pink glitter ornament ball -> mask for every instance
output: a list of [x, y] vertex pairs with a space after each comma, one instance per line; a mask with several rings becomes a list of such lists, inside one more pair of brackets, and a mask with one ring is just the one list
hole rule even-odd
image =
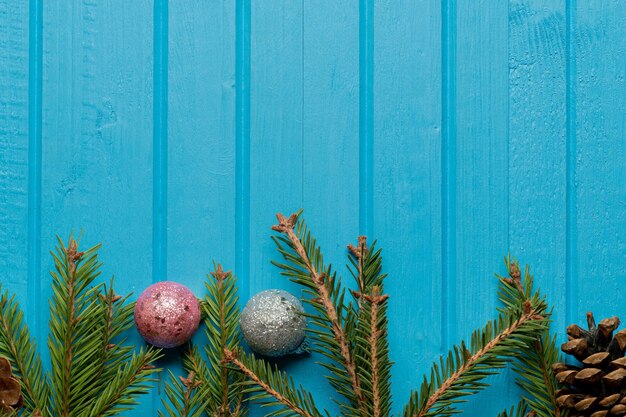
[[157, 347], [170, 348], [182, 345], [190, 339], [197, 329], [201, 318], [199, 302], [192, 292], [184, 285], [169, 281], [162, 281], [149, 286], [138, 298], [134, 311], [134, 318], [137, 329], [143, 338], [149, 343]]

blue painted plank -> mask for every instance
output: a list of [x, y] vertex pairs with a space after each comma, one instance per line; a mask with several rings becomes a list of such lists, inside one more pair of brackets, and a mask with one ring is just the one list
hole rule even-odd
[[517, 257], [521, 263], [530, 265], [538, 287], [546, 293], [549, 303], [554, 306], [554, 331], [560, 332], [561, 340], [565, 342], [566, 310], [566, 110], [564, 99], [566, 92], [566, 76], [565, 8], [563, 2], [556, 0], [551, 2], [521, 0], [510, 3], [509, 18], [509, 231], [509, 246], [511, 254]]
[[373, 186], [373, 233], [383, 250], [385, 269], [389, 274], [386, 289], [390, 295], [389, 308], [390, 326], [389, 330], [391, 357], [395, 364], [392, 375], [395, 410], [401, 410], [406, 403], [411, 390], [419, 388], [423, 375], [429, 371], [432, 362], [438, 358], [442, 350], [442, 331], [445, 324], [442, 318], [441, 241], [441, 192], [442, 88], [441, 45], [441, 6], [439, 1], [407, 1], [375, 2], [374, 17], [374, 39]]
[[346, 285], [352, 282], [344, 267], [347, 262], [347, 243], [356, 244], [359, 228], [359, 91], [358, 83], [359, 71], [359, 9], [356, 3], [348, 7], [331, 0], [305, 8], [304, 13], [305, 17], [303, 31], [303, 65], [302, 182], [303, 204], [306, 218], [314, 228], [318, 242], [324, 250], [325, 260], [335, 266], [344, 278]]
[[153, 139], [153, 167], [152, 224], [152, 268], [153, 282], [166, 280], [167, 268], [167, 243], [168, 235], [167, 231], [168, 187], [168, 52], [168, 20], [168, 0], [153, 0], [153, 7], [153, 97], [152, 127]]
[[236, 0], [235, 5], [236, 16], [235, 51], [236, 55], [235, 64], [235, 108], [235, 150], [236, 154], [235, 175], [235, 256], [236, 267], [235, 272], [238, 276], [243, 278], [238, 281], [240, 294], [240, 298], [245, 302], [249, 295], [250, 253], [250, 118], [250, 94], [251, 26], [251, 5], [250, 0]]
[[29, 173], [28, 169], [29, 147], [29, 14], [28, 3], [7, 1], [0, 1], [0, 280], [4, 290], [16, 294], [22, 308], [26, 312], [28, 322], [32, 324], [35, 305], [29, 305], [27, 296], [33, 289], [29, 284], [28, 248], [30, 239], [28, 232], [29, 216]]
[[[152, 282], [152, 112], [153, 50], [152, 1], [140, 1], [129, 3], [121, 1], [101, 2], [93, 0], [80, 3], [45, 3], [44, 8], [44, 43], [42, 215], [42, 278], [45, 290], [41, 306], [50, 295], [48, 270], [53, 266], [48, 252], [55, 244], [55, 233], [66, 239], [71, 230], [77, 233], [84, 229], [83, 245], [88, 246], [100, 242], [104, 243], [100, 258], [104, 261], [102, 280], [115, 273], [118, 291], [123, 294], [132, 291], [137, 295]], [[142, 398], [136, 415], [153, 415], [152, 400], [150, 396]], [[43, 319], [48, 314], [42, 309], [38, 315]], [[141, 342], [136, 335], [131, 341]]]
[[250, 164], [250, 210], [249, 214], [250, 228], [250, 275], [241, 279], [249, 281], [249, 292], [250, 296], [262, 290], [274, 287], [280, 287], [294, 291], [298, 289], [277, 274], [277, 270], [270, 265], [270, 259], [277, 259], [274, 245], [269, 236], [278, 211], [288, 214], [297, 210], [303, 205], [303, 119], [302, 4], [289, 1], [277, 1], [270, 4], [253, 3], [251, 11], [250, 102], [250, 140], [249, 144]]
[[623, 234], [626, 229], [626, 163], [626, 119], [624, 111], [626, 107], [626, 67], [623, 60], [626, 55], [626, 4], [622, 1], [609, 1], [587, 2], [572, 2], [569, 12], [571, 51], [569, 67], [571, 87], [569, 97], [570, 134], [569, 139], [572, 143], [570, 159], [571, 167], [573, 205], [569, 207], [573, 222], [569, 237], [575, 242], [576, 252], [571, 253], [572, 274], [577, 283], [576, 298], [571, 301], [572, 320], [583, 323], [585, 311], [593, 311], [598, 319], [615, 315], [625, 318], [622, 310], [626, 272], [626, 241]]
[[205, 276], [211, 269], [213, 260], [223, 263], [224, 268], [233, 269], [235, 265], [235, 145], [234, 139], [235, 133], [235, 2], [227, 2], [216, 8], [202, 7], [198, 4], [186, 4], [170, 9], [169, 37], [170, 47], [169, 72], [169, 121], [168, 245], [168, 277], [186, 284], [198, 295], [205, 293], [203, 282]]
[[[497, 299], [496, 291], [497, 281], [493, 276], [494, 271], [503, 271], [502, 256], [508, 251], [508, 148], [507, 144], [508, 126], [508, 6], [507, 2], [473, 1], [457, 1], [457, 13], [455, 93], [456, 129], [456, 158], [448, 164], [456, 177], [455, 248], [456, 256], [446, 261], [455, 263], [456, 278], [451, 289], [453, 295], [445, 301], [456, 306], [448, 320], [455, 321], [456, 329], [449, 343], [457, 343], [461, 339], [467, 340], [474, 329], [482, 326], [496, 315]], [[468, 414], [484, 415], [494, 414], [518, 401], [514, 384], [510, 383], [507, 373], [488, 380], [498, 388], [485, 391], [471, 401], [465, 409]]]

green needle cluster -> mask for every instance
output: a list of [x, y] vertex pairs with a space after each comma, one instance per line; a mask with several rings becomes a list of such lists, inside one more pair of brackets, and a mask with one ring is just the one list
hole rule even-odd
[[59, 238], [57, 248], [52, 254], [56, 266], [52, 274], [52, 297], [50, 301], [50, 332], [48, 342], [51, 361], [51, 372], [45, 372], [35, 342], [31, 336], [15, 297], [0, 288], [0, 356], [8, 357], [15, 374], [21, 382], [25, 405], [19, 412], [24, 415], [38, 417], [102, 417], [119, 415], [135, 406], [137, 397], [150, 391], [156, 370], [152, 365], [160, 356], [160, 352], [151, 348], [138, 350], [124, 342], [123, 333], [132, 326], [134, 304], [114, 292], [112, 279], [109, 285], [94, 283], [100, 273], [101, 263], [98, 259], [98, 245], [80, 253], [76, 241], [71, 237], [67, 246]]
[[[364, 237], [359, 237], [357, 245], [348, 245], [348, 266], [355, 284], [350, 290], [330, 265], [324, 262], [321, 248], [298, 212], [288, 217], [278, 214], [273, 239], [282, 260], [274, 263], [286, 277], [302, 287], [308, 310], [310, 349], [320, 355], [328, 382], [336, 392], [335, 400], [343, 417], [389, 417], [392, 412], [391, 361], [389, 357], [387, 307], [389, 299], [385, 292], [381, 251], [374, 242], [370, 247]], [[523, 402], [499, 416], [522, 417], [528, 413], [544, 417], [558, 417], [562, 415], [555, 401], [556, 386], [549, 366], [559, 355], [549, 331], [550, 312], [544, 296], [533, 288], [533, 280], [528, 271], [522, 276], [517, 262], [508, 257], [505, 261], [509, 275], [499, 278], [499, 294], [502, 305], [495, 318], [473, 333], [469, 342], [461, 342], [440, 358], [425, 377], [419, 389], [412, 392], [400, 417], [424, 417], [449, 416], [460, 412], [458, 407], [467, 397], [489, 387], [486, 378], [512, 363], [519, 376], [517, 382], [524, 392]], [[168, 387], [168, 417], [207, 416], [238, 416], [246, 412], [245, 403], [252, 401], [268, 408], [267, 416], [331, 417], [329, 412], [316, 406], [314, 397], [304, 386], [296, 386], [291, 378], [276, 366], [243, 351], [240, 345], [238, 298], [234, 277], [218, 268], [207, 283], [207, 296], [204, 301], [207, 344], [204, 354], [192, 346], [182, 360], [187, 373], [198, 382], [190, 385], [174, 380]]]

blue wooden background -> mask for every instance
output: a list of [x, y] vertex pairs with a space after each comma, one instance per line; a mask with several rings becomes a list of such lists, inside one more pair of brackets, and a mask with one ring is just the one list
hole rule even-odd
[[[492, 316], [497, 303], [493, 272], [503, 272], [502, 256], [509, 251], [531, 267], [555, 308], [556, 330], [584, 318], [585, 311], [626, 317], [626, 86], [626, 1], [622, 0], [298, 0], [215, 0], [167, 2], [163, 0], [84, 0], [80, 1], [0, 0], [0, 275], [4, 285], [20, 295], [32, 329], [40, 341], [46, 338], [50, 259], [55, 234], [85, 229], [85, 243], [103, 242], [104, 276], [116, 275], [119, 291], [138, 293], [150, 283], [167, 278], [185, 283], [199, 295], [213, 258], [238, 273], [243, 300], [263, 289], [278, 287], [299, 291], [280, 277], [269, 261], [276, 255], [268, 235], [276, 211], [290, 212], [302, 207], [329, 260], [344, 265], [345, 245], [361, 233], [377, 238], [384, 250], [389, 282], [395, 409], [399, 410], [434, 358]], [[511, 374], [505, 374], [466, 408], [474, 415], [489, 416], [518, 400]], [[330, 392], [312, 358], [284, 365], [327, 406]], [[156, 390], [132, 416], [151, 415], [160, 400]]]

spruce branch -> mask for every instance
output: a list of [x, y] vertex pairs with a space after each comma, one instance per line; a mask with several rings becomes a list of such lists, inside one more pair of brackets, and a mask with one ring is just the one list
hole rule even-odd
[[158, 372], [150, 364], [159, 357], [159, 352], [151, 349], [134, 354], [132, 346], [124, 346], [124, 339], [119, 336], [133, 324], [133, 303], [126, 303], [128, 298], [115, 294], [113, 287], [94, 283], [99, 274], [100, 263], [97, 254], [99, 245], [83, 252], [79, 251], [77, 241], [70, 237], [67, 248], [59, 238], [56, 250], [51, 253], [56, 267], [52, 273], [52, 296], [50, 302], [50, 331], [48, 342], [51, 360], [51, 372], [45, 374], [34, 342], [30, 336], [21, 311], [14, 297], [5, 292], [0, 295], [0, 354], [8, 357], [20, 381], [24, 398], [24, 408], [20, 415], [36, 417], [84, 417], [113, 416], [131, 408], [135, 397], [148, 391], [151, 374]]
[[386, 310], [388, 295], [382, 294], [385, 274], [382, 274], [382, 264], [381, 251], [375, 248], [375, 243], [368, 249], [366, 236], [360, 236], [356, 247], [348, 244], [349, 259], [352, 264], [348, 266], [360, 291], [352, 291], [358, 305], [358, 310], [355, 316], [356, 321], [355, 328], [351, 336], [354, 341], [354, 355], [358, 374], [362, 387], [368, 394], [364, 400], [368, 416], [375, 417], [386, 416], [390, 415], [391, 403], [390, 372], [392, 364], [389, 358], [389, 352], [386, 329], [388, 324]]
[[[206, 286], [207, 294], [203, 303], [205, 316], [205, 332], [208, 342], [205, 348], [205, 353], [208, 360], [208, 368], [214, 370], [213, 372], [201, 372], [199, 375], [206, 379], [209, 394], [213, 400], [209, 403], [209, 414], [223, 416], [238, 415], [243, 412], [243, 389], [241, 385], [244, 376], [224, 365], [225, 355], [225, 349], [231, 350], [237, 348], [241, 341], [241, 335], [239, 329], [240, 312], [238, 305], [237, 281], [231, 271], [224, 271], [221, 264], [217, 264], [214, 269], [207, 278]], [[194, 362], [198, 363], [197, 356]]]
[[248, 412], [244, 405], [244, 374], [225, 365], [225, 350], [237, 349], [241, 341], [241, 334], [239, 328], [240, 311], [239, 313], [236, 277], [229, 271], [224, 271], [221, 265], [217, 264], [208, 276], [205, 284], [207, 293], [201, 304], [203, 312], [205, 332], [207, 342], [204, 348], [205, 360], [198, 348], [190, 344], [183, 355], [183, 368], [199, 383], [200, 389], [191, 391], [186, 386], [175, 381], [170, 382], [170, 391], [165, 402], [166, 409], [183, 410], [185, 395], [189, 395], [188, 402], [201, 403], [199, 397], [206, 399], [201, 406], [206, 414], [215, 417], [235, 417], [244, 415]]
[[[74, 344], [73, 337], [73, 331], [78, 321], [76, 317], [76, 302], [75, 298], [76, 286], [76, 264], [84, 254], [77, 251], [77, 244], [75, 240], [71, 239], [68, 247], [65, 251], [66, 261], [68, 265], [67, 278], [67, 288], [68, 292], [67, 297], [67, 313], [65, 318], [67, 326], [63, 335], [63, 360], [60, 367], [61, 371], [61, 383], [60, 385], [61, 395], [59, 403], [61, 417], [69, 416], [70, 410], [71, 370]], [[59, 268], [57, 272], [62, 272]]]
[[117, 294], [114, 289], [114, 280], [111, 279], [109, 285], [104, 285], [96, 291], [96, 302], [100, 304], [101, 314], [98, 319], [100, 330], [100, 334], [93, 348], [99, 352], [94, 355], [82, 374], [81, 392], [79, 397], [75, 388], [73, 392], [73, 397], [78, 397], [72, 400], [72, 410], [76, 416], [88, 411], [92, 404], [93, 399], [98, 396], [110, 383], [115, 377], [118, 369], [124, 365], [132, 358], [133, 347], [124, 345], [125, 338], [119, 339], [120, 335], [133, 325], [133, 317], [134, 303], [127, 303], [129, 295], [123, 297]]
[[366, 293], [366, 287], [364, 275], [364, 263], [366, 258], [367, 250], [366, 236], [359, 236], [357, 246], [350, 244], [347, 247], [349, 252], [352, 256], [352, 260], [353, 259], [357, 261], [352, 263], [356, 265], [356, 269], [358, 271], [354, 274], [357, 284], [360, 293]]
[[187, 347], [186, 351], [182, 354], [183, 367], [189, 374], [193, 373], [195, 378], [204, 384], [208, 380], [208, 376], [210, 371], [206, 363], [202, 357], [198, 348], [194, 345], [190, 343]]
[[462, 396], [474, 394], [487, 386], [481, 382], [484, 378], [495, 373], [497, 368], [502, 368], [515, 350], [526, 348], [528, 342], [533, 340], [536, 334], [545, 327], [545, 320], [538, 310], [527, 304], [523, 313], [519, 318], [503, 316], [496, 320], [488, 323], [482, 331], [476, 331], [472, 337], [471, 349], [467, 349], [463, 343], [451, 351], [445, 361], [441, 359], [440, 366], [435, 365], [431, 373], [431, 381], [425, 380], [419, 393], [413, 393], [410, 403], [405, 409], [405, 416], [423, 417], [427, 416], [448, 415], [455, 413], [453, 406], [462, 401]]
[[542, 336], [531, 343], [528, 350], [521, 351], [513, 366], [514, 371], [518, 374], [517, 383], [522, 389], [524, 393], [523, 397], [535, 414], [540, 417], [561, 417], [562, 411], [556, 399], [557, 389], [554, 374], [549, 365], [559, 362], [560, 355], [556, 346], [556, 334], [552, 338], [548, 332], [545, 332]]
[[310, 393], [306, 392], [302, 387], [296, 388], [292, 380], [283, 372], [261, 360], [256, 359], [251, 355], [241, 353], [242, 359], [239, 358], [240, 354], [236, 351], [225, 350], [224, 364], [232, 364], [244, 375], [248, 378], [250, 384], [246, 392], [252, 394], [250, 401], [260, 400], [263, 406], [280, 406], [285, 407], [271, 412], [265, 417], [282, 416], [286, 414], [286, 410], [290, 410], [291, 414], [303, 417], [322, 417], [321, 413], [317, 409]]
[[59, 237], [56, 253], [52, 253], [55, 263], [55, 270], [52, 274], [53, 280], [53, 295], [51, 303], [51, 309], [49, 346], [52, 360], [53, 414], [60, 417], [75, 415], [84, 408], [81, 402], [85, 390], [90, 388], [83, 382], [91, 379], [98, 366], [94, 358], [97, 354], [101, 334], [100, 319], [105, 313], [102, 304], [98, 302], [97, 295], [102, 285], [90, 286], [99, 274], [100, 263], [97, 257], [99, 245], [84, 252], [79, 252], [77, 241], [70, 237], [68, 247], [65, 246]]
[[374, 287], [372, 291], [372, 295], [365, 295], [364, 297], [371, 305], [370, 334], [368, 340], [370, 347], [370, 352], [372, 375], [372, 399], [373, 417], [380, 417], [381, 413], [380, 371], [378, 362], [379, 358], [379, 342], [385, 331], [384, 327], [381, 328], [378, 316], [379, 306], [387, 301], [389, 295], [380, 295], [378, 287]]
[[[308, 330], [315, 343], [313, 349], [329, 360], [320, 364], [331, 372], [327, 377], [333, 387], [349, 401], [339, 404], [342, 414], [348, 417], [389, 417], [391, 401], [389, 349], [386, 330], [388, 325], [386, 313], [388, 296], [384, 294], [381, 251], [367, 246], [366, 237], [359, 237], [357, 246], [349, 245], [350, 263], [348, 267], [355, 279], [357, 290], [351, 292], [355, 301], [348, 301], [340, 279], [329, 265], [324, 264], [321, 251], [306, 225], [295, 213], [288, 218], [277, 214], [278, 224], [271, 228], [281, 234], [273, 238], [285, 263], [272, 262], [292, 281], [304, 287], [307, 302], [318, 314], [306, 314], [313, 326]], [[503, 305], [497, 318], [472, 334], [469, 346], [462, 342], [434, 365], [429, 377], [425, 378], [420, 390], [412, 393], [404, 412], [404, 417], [424, 417], [449, 416], [458, 412], [454, 407], [464, 401], [463, 397], [473, 394], [487, 387], [483, 379], [496, 373], [517, 356], [522, 356], [537, 344], [538, 337], [546, 333], [549, 325], [549, 314], [545, 300], [532, 286], [532, 279], [521, 279], [521, 272], [513, 267], [509, 277], [502, 279], [499, 292]], [[235, 347], [222, 349], [221, 361], [245, 376], [245, 392], [251, 394], [250, 401], [259, 400], [263, 406], [281, 406], [268, 416], [295, 415], [305, 417], [321, 417], [310, 394], [301, 387], [296, 388], [290, 378], [274, 366], [245, 353]], [[199, 373], [208, 372], [194, 352], [187, 361]], [[213, 303], [213, 317], [218, 328], [226, 325], [218, 304]], [[510, 410], [512, 415], [522, 417], [529, 406], [525, 402]], [[224, 346], [224, 340], [216, 338], [214, 346]], [[528, 416], [537, 415], [533, 409]]]
[[52, 253], [56, 269], [51, 273], [53, 294], [50, 305], [51, 309], [49, 345], [52, 365], [51, 381], [52, 391], [52, 415], [60, 417], [106, 416], [115, 415], [133, 406], [135, 396], [146, 393], [152, 380], [149, 376], [157, 371], [150, 366], [159, 356], [159, 352], [151, 349], [134, 354], [132, 347], [123, 345], [124, 340], [115, 340], [132, 325], [133, 304], [116, 295], [111, 285], [108, 289], [102, 284], [94, 284], [95, 279], [99, 276], [101, 263], [98, 259], [99, 244], [83, 252], [79, 251], [77, 242], [71, 237], [66, 248], [60, 238], [56, 251]]
[[0, 356], [4, 356], [9, 360], [14, 371], [21, 384], [24, 398], [24, 404], [26, 412], [37, 413], [47, 413], [49, 390], [48, 377], [43, 373], [42, 362], [38, 353], [35, 341], [31, 337], [27, 326], [23, 321], [23, 314], [14, 296], [10, 296], [8, 291], [3, 291], [0, 283]]
[[[556, 336], [551, 336], [549, 330], [551, 313], [545, 313], [547, 324], [546, 329], [535, 338], [526, 349], [521, 350], [514, 363], [513, 369], [518, 374], [517, 383], [524, 392], [524, 399], [530, 409], [540, 417], [560, 417], [563, 412], [557, 401], [557, 387], [554, 373], [550, 365], [561, 361], [561, 355], [556, 344]], [[518, 306], [527, 303], [533, 303], [542, 307], [544, 311], [548, 309], [545, 299], [539, 292], [534, 290], [534, 280], [527, 265], [525, 269], [523, 276], [518, 262], [509, 255], [504, 260], [508, 273], [508, 277], [497, 276], [501, 283], [499, 293], [500, 299], [505, 307], [501, 310], [514, 314], [520, 310]]]
[[97, 400], [93, 402], [92, 406], [86, 416], [91, 417], [104, 417], [116, 415], [125, 411], [132, 409], [137, 403], [135, 399], [137, 396], [147, 394], [152, 384], [155, 380], [152, 375], [160, 371], [151, 364], [157, 360], [161, 355], [160, 351], [152, 348], [142, 349], [137, 353], [132, 356], [127, 364], [118, 370], [114, 378], [110, 381]]
[[[306, 301], [322, 314], [322, 319], [311, 317], [314, 324], [319, 325], [322, 331], [312, 332], [317, 342], [317, 350], [339, 364], [324, 364], [334, 375], [328, 378], [332, 385], [352, 403], [350, 408], [356, 408], [357, 414], [366, 416], [366, 408], [359, 378], [348, 338], [344, 326], [344, 308], [350, 315], [351, 305], [344, 305], [344, 292], [338, 279], [331, 269], [323, 264], [321, 252], [304, 223], [298, 220], [299, 214], [295, 213], [288, 218], [280, 213], [276, 216], [279, 223], [271, 228], [285, 237], [274, 239], [279, 251], [289, 264], [273, 263], [283, 270], [283, 274], [308, 289], [312, 299]], [[329, 337], [324, 334], [325, 329], [330, 332]]]
[[165, 387], [165, 394], [168, 401], [164, 401], [165, 412], [159, 410], [158, 417], [198, 417], [202, 416], [210, 398], [202, 393], [202, 382], [198, 380], [194, 372], [190, 372], [186, 377], [182, 377], [176, 378], [171, 371], [169, 381]]

